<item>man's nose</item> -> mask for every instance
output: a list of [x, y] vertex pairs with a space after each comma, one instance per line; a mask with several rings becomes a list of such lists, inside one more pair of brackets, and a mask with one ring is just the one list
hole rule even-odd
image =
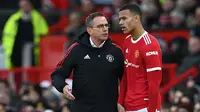
[[105, 26], [103, 27], [103, 31], [108, 31], [109, 28]]
[[109, 30], [105, 28], [104, 27], [103, 32], [107, 32]]
[[119, 24], [120, 25], [124, 24], [123, 23], [120, 19]]

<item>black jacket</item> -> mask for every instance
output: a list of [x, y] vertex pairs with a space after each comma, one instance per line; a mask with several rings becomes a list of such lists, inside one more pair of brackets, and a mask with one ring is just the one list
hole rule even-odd
[[124, 69], [124, 59], [123, 54], [119, 47], [113, 44], [111, 40], [107, 39], [104, 44], [102, 48], [95, 48], [91, 46], [89, 39], [90, 35], [86, 32], [79, 36], [78, 41], [71, 45], [66, 54], [65, 58], [59, 63], [58, 62], [57, 68], [51, 75], [52, 80], [53, 84], [58, 91], [62, 92], [63, 88], [66, 84], [65, 79], [69, 77], [73, 69], [73, 82], [72, 93], [75, 97], [75, 100], [71, 104], [71, 112], [117, 112], [118, 87], [118, 81], [122, 76]]

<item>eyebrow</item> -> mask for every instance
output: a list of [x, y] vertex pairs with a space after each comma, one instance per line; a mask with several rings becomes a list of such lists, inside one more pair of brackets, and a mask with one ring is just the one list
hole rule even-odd
[[118, 20], [125, 19], [127, 17], [123, 16], [121, 18], [120, 16]]

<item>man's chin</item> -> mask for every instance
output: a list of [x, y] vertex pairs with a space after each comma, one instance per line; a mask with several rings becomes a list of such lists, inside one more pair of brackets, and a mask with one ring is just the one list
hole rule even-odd
[[105, 41], [106, 40], [108, 39], [108, 36], [104, 36], [100, 38], [102, 39], [101, 40]]
[[121, 31], [125, 34], [130, 33], [128, 32], [130, 31], [126, 30]]

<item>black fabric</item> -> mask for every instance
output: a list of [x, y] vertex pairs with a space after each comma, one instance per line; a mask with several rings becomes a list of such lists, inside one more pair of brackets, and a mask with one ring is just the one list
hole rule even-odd
[[200, 39], [200, 26], [196, 26], [190, 30], [190, 35]]
[[194, 54], [191, 54], [185, 57], [180, 67], [178, 68], [177, 73], [178, 76], [182, 74], [188, 70], [189, 69], [193, 67], [198, 67], [200, 64], [200, 52], [198, 52]]
[[[69, 77], [72, 70], [74, 74], [73, 77], [73, 82], [72, 93], [75, 97], [75, 100], [71, 102], [71, 112], [117, 112], [118, 87], [118, 81], [122, 76], [124, 69], [124, 59], [122, 51], [119, 48], [112, 44], [112, 42], [109, 38], [104, 44], [102, 48], [93, 48], [90, 43], [89, 39], [90, 35], [86, 32], [79, 36], [78, 42], [76, 40], [77, 45], [73, 48], [69, 48], [68, 55], [64, 58], [64, 62], [59, 63], [57, 68], [51, 75], [52, 81], [57, 90], [61, 92], [63, 88], [66, 84], [65, 79]], [[85, 58], [88, 54], [89, 58]]]
[[[11, 61], [14, 67], [21, 67], [22, 65], [22, 52], [24, 44], [28, 42], [32, 42], [33, 44], [33, 26], [31, 21], [24, 21], [21, 19], [19, 19], [16, 24], [18, 24], [18, 28], [17, 28], [18, 30], [16, 35], [14, 44], [12, 53], [11, 57]], [[32, 58], [32, 65], [34, 65], [34, 58]], [[33, 49], [32, 52], [32, 57], [34, 57], [33, 53]]]

